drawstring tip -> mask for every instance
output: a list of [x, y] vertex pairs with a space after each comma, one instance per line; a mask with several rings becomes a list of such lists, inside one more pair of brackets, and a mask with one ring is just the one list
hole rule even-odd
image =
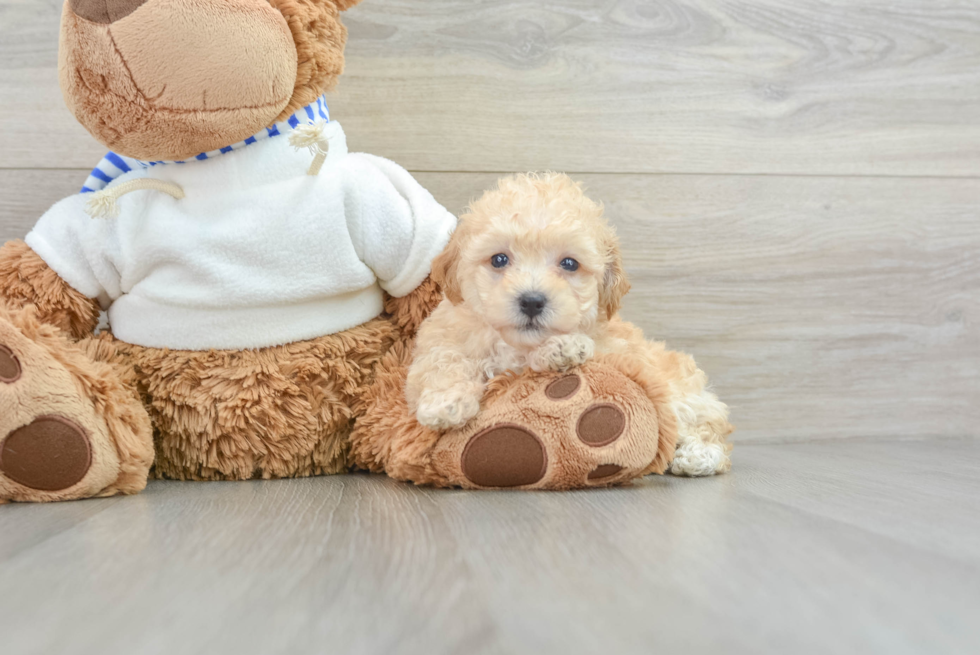
[[117, 218], [119, 214], [118, 206], [115, 194], [106, 190], [94, 193], [87, 203], [86, 207], [86, 211], [92, 218], [103, 219]]
[[306, 175], [314, 176], [318, 175], [326, 159], [329, 143], [326, 133], [328, 122], [322, 120], [296, 127], [290, 135], [289, 143], [298, 150], [306, 148], [314, 155], [314, 159]]

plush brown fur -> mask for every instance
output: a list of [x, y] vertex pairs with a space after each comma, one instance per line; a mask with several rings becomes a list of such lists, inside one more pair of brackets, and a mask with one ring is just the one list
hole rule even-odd
[[170, 351], [125, 345], [136, 368], [157, 433], [155, 470], [158, 476], [181, 479], [222, 479], [277, 478], [341, 472], [346, 469], [346, 441], [354, 417], [351, 408], [354, 397], [362, 392], [372, 377], [376, 363], [398, 338], [398, 333], [389, 320], [380, 318], [342, 333], [277, 347], [240, 351]]
[[376, 367], [390, 349], [404, 350], [418, 325], [439, 297], [436, 285], [427, 279], [414, 293], [402, 298], [386, 297], [386, 315], [341, 333], [276, 347], [242, 351], [175, 351], [132, 346], [103, 335], [101, 342], [130, 361], [157, 432], [155, 476], [179, 479], [235, 479], [291, 477], [343, 472], [348, 468], [348, 438], [359, 401], [374, 381]]
[[[387, 302], [393, 313], [339, 334], [277, 347], [254, 350], [196, 352], [146, 348], [118, 341], [109, 332], [73, 343], [56, 328], [39, 322], [34, 307], [0, 314], [0, 333], [20, 331], [26, 339], [42, 346], [48, 355], [68, 369], [78, 390], [34, 389], [39, 396], [75, 397], [75, 404], [57, 411], [29, 402], [31, 416], [11, 417], [13, 424], [1, 426], [4, 435], [40, 414], [59, 414], [81, 423], [83, 413], [91, 424], [99, 415], [110, 425], [102, 440], [120, 451], [118, 470], [109, 484], [54, 493], [18, 489], [14, 494], [0, 487], [0, 496], [20, 500], [52, 500], [120, 492], [131, 493], [143, 488], [155, 446], [155, 477], [207, 480], [292, 477], [336, 473], [348, 470], [348, 439], [358, 402], [372, 384], [377, 364], [392, 347], [404, 353], [408, 342], [398, 323], [410, 332], [432, 304], [434, 285], [427, 281], [416, 294]], [[10, 400], [11, 384], [0, 387], [0, 404]], [[116, 423], [142, 423], [140, 429], [125, 429]], [[17, 339], [8, 336], [1, 340], [10, 348]], [[86, 397], [94, 403], [86, 414]]]
[[13, 383], [0, 383], [0, 434], [5, 435], [39, 417], [56, 416], [67, 418], [82, 428], [87, 435], [92, 451], [92, 464], [84, 478], [72, 487], [56, 492], [33, 489], [18, 484], [0, 475], [0, 500], [41, 501], [136, 493], [145, 487], [148, 471], [153, 460], [150, 419], [139, 398], [131, 368], [109, 361], [97, 361], [91, 357], [93, 351], [83, 343], [74, 343], [59, 329], [41, 321], [35, 308], [29, 305], [15, 310], [0, 309], [0, 342], [12, 351], [23, 370], [22, 376]]
[[312, 102], [326, 90], [333, 89], [344, 69], [344, 50], [348, 32], [339, 17], [339, 13], [357, 4], [361, 0], [269, 0], [273, 7], [277, 8], [286, 19], [293, 36], [296, 47], [298, 63], [293, 96], [280, 114], [277, 120], [283, 119], [298, 109]]
[[[669, 406], [670, 394], [665, 381], [630, 357], [613, 355], [597, 359], [574, 372], [584, 380], [582, 387], [573, 397], [556, 401], [546, 397], [544, 390], [559, 375], [529, 372], [521, 375], [501, 375], [490, 381], [479, 416], [464, 427], [441, 433], [418, 424], [406, 401], [404, 387], [411, 358], [410, 350], [400, 345], [391, 350], [380, 363], [376, 379], [356, 405], [359, 416], [351, 436], [351, 456], [356, 466], [418, 484], [445, 487], [484, 488], [468, 479], [461, 464], [463, 453], [472, 436], [496, 425], [520, 425], [537, 435], [547, 451], [547, 470], [539, 481], [521, 488], [559, 490], [624, 483], [648, 473], [662, 473], [670, 462], [677, 436], [675, 417]], [[576, 435], [576, 421], [590, 408], [609, 401], [622, 409], [627, 417], [627, 431], [612, 443], [599, 449], [584, 444]], [[607, 478], [591, 480], [586, 476], [601, 465], [619, 465], [623, 469]]]
[[84, 344], [95, 359], [127, 366], [152, 419], [156, 434], [154, 476], [164, 478], [210, 480], [293, 477], [337, 473], [348, 469], [348, 439], [358, 400], [372, 384], [377, 365], [392, 347], [404, 350], [411, 335], [439, 297], [437, 286], [427, 279], [415, 292], [403, 298], [386, 298], [386, 315], [342, 333], [275, 347], [242, 351], [177, 351], [141, 347], [120, 342], [107, 333]]
[[439, 285], [429, 276], [413, 293], [401, 298], [395, 298], [386, 294], [385, 299], [385, 312], [392, 320], [406, 339], [413, 338], [422, 322], [442, 300], [443, 295]]
[[13, 310], [28, 304], [34, 305], [38, 319], [62, 330], [75, 339], [91, 334], [99, 321], [99, 306], [97, 301], [86, 297], [71, 287], [52, 271], [42, 259], [21, 240], [12, 240], [0, 247], [0, 302]]
[[411, 359], [411, 348], [400, 345], [391, 349], [380, 362], [374, 383], [355, 402], [354, 408], [359, 416], [351, 436], [351, 460], [357, 467], [377, 473], [386, 473], [393, 478], [437, 486], [450, 486], [449, 480], [431, 466], [431, 454], [440, 437], [439, 433], [419, 425], [408, 408], [404, 393], [404, 382]]

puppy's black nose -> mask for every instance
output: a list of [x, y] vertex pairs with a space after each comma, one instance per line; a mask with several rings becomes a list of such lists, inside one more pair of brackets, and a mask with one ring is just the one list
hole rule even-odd
[[545, 295], [540, 293], [531, 292], [522, 294], [519, 298], [519, 302], [522, 313], [530, 318], [534, 318], [542, 313], [547, 303], [547, 299]]

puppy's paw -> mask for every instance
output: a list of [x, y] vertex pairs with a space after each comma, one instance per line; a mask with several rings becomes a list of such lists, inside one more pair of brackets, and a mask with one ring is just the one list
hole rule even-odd
[[456, 389], [431, 393], [423, 393], [416, 412], [416, 418], [420, 424], [438, 430], [443, 430], [464, 425], [480, 411], [480, 397], [468, 391]]
[[593, 357], [595, 346], [594, 341], [586, 335], [582, 334], [552, 336], [528, 356], [528, 365], [532, 370], [540, 372], [549, 371], [560, 372], [576, 366], [582, 365]]
[[670, 473], [676, 476], [695, 477], [709, 476], [726, 472], [731, 466], [730, 459], [725, 449], [722, 445], [714, 443], [705, 443], [698, 439], [693, 439], [677, 445], [674, 457], [668, 469]]

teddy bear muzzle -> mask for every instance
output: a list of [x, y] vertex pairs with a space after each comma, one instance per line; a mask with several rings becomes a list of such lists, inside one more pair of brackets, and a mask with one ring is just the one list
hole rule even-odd
[[77, 118], [98, 140], [119, 154], [143, 160], [182, 160], [241, 141], [271, 124], [291, 100], [296, 83], [298, 61], [297, 48], [287, 19], [266, 0], [67, 0], [63, 10], [59, 64], [61, 86], [67, 104]]

